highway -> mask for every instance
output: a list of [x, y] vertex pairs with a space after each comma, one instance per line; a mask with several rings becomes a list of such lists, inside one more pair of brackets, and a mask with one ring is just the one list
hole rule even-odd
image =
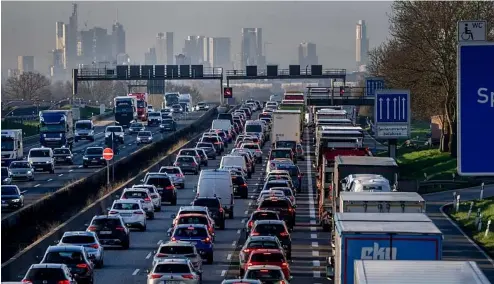
[[[83, 168], [82, 163], [82, 156], [86, 147], [100, 146], [105, 147], [104, 138], [104, 132], [105, 126], [100, 125], [95, 128], [96, 138], [94, 142], [82, 140], [76, 143], [73, 148], [74, 159], [74, 165], [56, 165], [55, 174], [51, 174], [46, 172], [36, 172], [34, 181], [15, 181], [14, 183], [22, 190], [27, 190], [25, 197], [25, 205], [35, 202], [47, 194], [54, 192], [68, 184], [98, 171], [101, 167], [95, 167]], [[124, 140], [124, 144], [120, 146], [120, 154], [115, 156], [118, 159], [128, 155], [136, 151], [140, 147], [144, 147], [136, 145], [136, 135], [130, 135], [126, 134]], [[206, 112], [194, 112], [187, 116], [187, 120], [178, 120], [177, 124], [178, 130], [192, 123]], [[168, 133], [161, 134], [158, 127], [150, 127], [154, 135], [153, 139], [156, 141], [167, 135]], [[108, 124], [112, 121], [102, 121], [102, 123]], [[2, 210], [2, 213], [9, 213], [12, 211], [7, 211]], [[2, 219], [9, 215], [3, 214]], [[31, 147], [38, 147], [39, 145], [31, 145]]]

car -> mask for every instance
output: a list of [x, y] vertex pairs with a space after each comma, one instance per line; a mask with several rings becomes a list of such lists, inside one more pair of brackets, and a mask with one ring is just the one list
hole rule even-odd
[[200, 148], [204, 150], [208, 158], [208, 159], [215, 160], [216, 160], [217, 154], [217, 152], [214, 146], [214, 144], [205, 142], [198, 142], [195, 147], [196, 148]]
[[22, 191], [19, 189], [17, 185], [1, 185], [1, 208], [4, 209], [15, 209], [22, 208], [24, 205], [24, 196], [27, 191]]
[[297, 143], [296, 147], [296, 151], [297, 159], [301, 160], [305, 160], [305, 155], [302, 145], [299, 143]]
[[161, 116], [162, 118], [166, 117], [170, 118], [172, 117], [172, 113], [170, 108], [163, 108], [160, 110]]
[[276, 211], [282, 220], [286, 221], [287, 226], [291, 229], [294, 227], [296, 214], [295, 209], [296, 206], [292, 204], [289, 198], [268, 197], [260, 202], [257, 209], [264, 209]]
[[202, 258], [206, 259], [206, 264], [212, 264], [214, 259], [214, 248], [213, 239], [206, 225], [198, 224], [184, 224], [182, 225], [176, 225], [171, 233], [167, 233], [171, 237], [171, 241], [186, 241], [190, 242], [195, 245], [200, 254]]
[[222, 281], [221, 284], [261, 284], [263, 283], [259, 280], [255, 279], [226, 279]]
[[186, 188], [185, 187], [185, 177], [180, 167], [174, 166], [162, 166], [159, 171], [161, 173], [166, 173], [172, 180], [174, 185], [182, 189]]
[[179, 168], [184, 172], [191, 172], [195, 175], [198, 175], [200, 171], [200, 166], [195, 156], [177, 156], [175, 161], [173, 164], [173, 166], [181, 167]]
[[253, 153], [256, 158], [256, 162], [259, 164], [263, 163], [262, 162], [262, 151], [260, 145], [257, 143], [249, 143], [245, 142], [247, 143], [242, 143], [240, 146], [240, 148], [244, 149], [248, 149], [252, 150]]
[[202, 165], [207, 166], [208, 166], [208, 162], [209, 158], [208, 155], [207, 155], [205, 150], [201, 148], [194, 148], [199, 154], [200, 155], [201, 163]]
[[269, 160], [279, 159], [280, 158], [289, 159], [296, 163], [296, 158], [291, 148], [277, 148], [275, 149], [271, 149], [270, 153], [269, 154]]
[[297, 142], [293, 140], [279, 140], [275, 142], [273, 142], [274, 146], [273, 148], [277, 149], [282, 148], [284, 149], [289, 148], [294, 152], [292, 153], [296, 153], [296, 148]]
[[288, 279], [284, 275], [283, 270], [279, 266], [269, 265], [256, 265], [254, 266], [250, 266], [245, 272], [244, 279], [259, 279], [263, 283], [278, 283], [289, 284]]
[[127, 227], [134, 227], [138, 228], [142, 231], [146, 231], [147, 225], [146, 214], [143, 208], [140, 200], [134, 200], [115, 200], [113, 203], [111, 208], [108, 208], [108, 215], [111, 216], [120, 215], [123, 219], [123, 220]]
[[51, 283], [47, 281], [52, 281], [52, 283], [78, 284], [74, 276], [71, 272], [67, 265], [63, 264], [32, 264], [29, 268], [22, 280], [21, 283]]
[[[12, 181], [12, 175], [8, 168], [9, 167], [1, 167], [1, 175], [2, 185], [10, 185]], [[34, 173], [34, 170], [33, 171]]]
[[286, 179], [286, 177], [280, 177], [279, 179], [275, 179], [271, 180], [265, 182], [263, 187], [262, 190], [269, 190], [270, 188], [277, 187], [288, 187], [294, 190], [295, 191], [296, 189], [291, 179]]
[[209, 105], [207, 103], [203, 102], [199, 102], [198, 104], [197, 102], [196, 109], [198, 111], [204, 111], [209, 110]]
[[87, 227], [86, 231], [96, 233], [100, 242], [102, 246], [107, 247], [120, 247], [124, 249], [128, 249], [130, 245], [130, 229], [126, 226], [122, 217], [118, 215], [97, 215], [92, 218], [90, 223], [86, 225]]
[[212, 143], [214, 146], [217, 152], [217, 155], [219, 155], [224, 152], [224, 143], [223, 143], [221, 138], [217, 136], [209, 135], [203, 135], [199, 141], [200, 142]]
[[281, 243], [286, 254], [288, 259], [291, 259], [292, 253], [292, 243], [290, 234], [288, 229], [284, 221], [280, 220], [258, 220], [254, 222], [254, 223], [249, 236], [276, 236]]
[[180, 104], [175, 104], [171, 106], [171, 109], [172, 113], [182, 113], [183, 111], [183, 109]]
[[155, 213], [156, 212], [161, 211], [161, 197], [157, 189], [154, 185], [139, 184], [137, 185], [133, 185], [132, 188], [139, 189], [145, 189], [149, 191], [154, 208]]
[[153, 142], [153, 136], [151, 131], [140, 131], [137, 135], [136, 140], [137, 144], [149, 144]]
[[294, 192], [290, 187], [273, 187], [268, 190], [270, 191], [281, 191], [283, 192], [285, 197], [289, 199], [291, 202], [292, 206], [296, 207], [296, 200]]
[[103, 151], [104, 151], [103, 147], [87, 147], [83, 155], [83, 166], [84, 168], [88, 168], [90, 166], [105, 166], [107, 165], [107, 161], [103, 158]]
[[202, 224], [207, 226], [209, 231], [213, 237], [213, 239], [215, 235], [214, 228], [215, 223], [206, 215], [199, 213], [189, 213], [187, 214], [182, 214], [174, 218], [172, 227], [168, 230], [170, 233], [173, 228], [173, 226], [183, 224]]
[[297, 192], [301, 192], [302, 188], [302, 178], [304, 175], [300, 170], [298, 166], [290, 164], [278, 164], [274, 167], [276, 167], [276, 169], [283, 170], [288, 172], [290, 177], [291, 177], [290, 181], [293, 185], [293, 189], [297, 191]]
[[232, 174], [233, 192], [234, 196], [239, 196], [243, 199], [247, 199], [248, 197], [248, 185], [245, 178], [241, 175], [234, 175]]
[[278, 170], [277, 169], [270, 171], [265, 177], [264, 182], [269, 181], [267, 180], [272, 180], [272, 177], [283, 176], [291, 179], [290, 172], [286, 170]]
[[92, 142], [96, 141], [95, 140], [95, 133], [94, 129], [95, 129], [94, 123], [90, 120], [79, 120], [75, 122], [74, 133], [74, 142], [76, 143], [80, 140], [88, 140]]
[[245, 228], [243, 229], [245, 234], [245, 235], [246, 240], [249, 236], [250, 232], [255, 221], [260, 220], [280, 220], [280, 218], [277, 212], [276, 211], [268, 210], [257, 210], [253, 212], [252, 213], [250, 217], [245, 224]]
[[31, 165], [36, 172], [36, 170], [43, 171], [47, 171], [54, 175], [55, 171], [55, 166], [53, 153], [53, 149], [47, 148], [42, 147], [40, 148], [31, 148], [29, 151], [27, 160]]
[[152, 105], [148, 105], [147, 107], [147, 111], [150, 112], [154, 111], [154, 107]]
[[149, 172], [145, 174], [145, 178], [140, 181], [146, 184], [154, 185], [157, 189], [161, 197], [161, 202], [170, 202], [171, 205], [176, 205], [177, 201], [177, 192], [172, 180], [172, 179], [169, 175], [165, 173], [153, 172]]
[[[211, 223], [215, 224], [215, 222], [213, 218], [212, 217], [211, 213], [207, 207], [201, 206], [181, 206], [178, 211], [177, 214], [172, 214], [171, 216], [174, 220], [175, 221], [177, 216], [179, 216], [183, 214], [200, 214], [208, 217]], [[173, 227], [176, 224], [172, 224]]]
[[132, 200], [141, 201], [141, 205], [143, 210], [145, 211], [146, 215], [149, 219], [154, 219], [154, 205], [152, 202], [151, 196], [150, 192], [146, 189], [140, 188], [125, 188], [121, 196], [120, 195], [120, 200]]
[[[247, 261], [244, 265], [244, 272], [247, 267], [253, 266], [264, 265], [272, 265], [280, 267], [282, 270], [286, 279], [290, 279], [291, 275], [291, 272], [289, 264], [283, 250], [281, 249], [261, 248], [263, 249], [257, 249], [252, 251]], [[243, 274], [241, 270], [241, 277]]]
[[202, 206], [208, 208], [209, 213], [210, 211], [211, 216], [216, 224], [218, 225], [219, 229], [224, 230], [225, 228], [225, 212], [219, 199], [220, 198], [214, 197], [197, 197], [192, 201], [191, 205], [194, 206]]
[[11, 181], [14, 180], [19, 180], [23, 179], [24, 180], [33, 181], [35, 178], [34, 174], [34, 170], [32, 166], [29, 162], [25, 161], [12, 161], [9, 166], [8, 171], [10, 174]]
[[269, 174], [271, 171], [276, 170], [277, 170], [280, 165], [285, 164], [290, 165], [294, 165], [293, 161], [291, 159], [287, 159], [283, 158], [285, 159], [277, 159], [269, 161], [266, 165], [266, 174]]
[[85, 250], [83, 246], [66, 245], [68, 246], [49, 246], [46, 251], [40, 263], [41, 264], [63, 264], [67, 265], [67, 266], [77, 282], [78, 283], [88, 283], [86, 284], [94, 283], [94, 267], [92, 261], [90, 261]]
[[87, 231], [69, 231], [64, 233], [62, 237], [57, 244], [59, 246], [65, 246], [69, 245], [82, 246], [85, 248], [88, 258], [94, 262], [96, 268], [102, 268], [104, 265], [104, 248], [100, 243], [98, 238], [95, 232]]
[[202, 282], [202, 271], [196, 270], [191, 262], [188, 258], [166, 258], [156, 263], [151, 270], [147, 270], [148, 274], [147, 279], [147, 284], [177, 283], [198, 284]]
[[177, 130], [176, 123], [171, 117], [166, 117], [168, 118], [162, 118], [162, 120], [160, 124], [160, 132], [171, 131], [175, 131]]
[[55, 164], [66, 164], [73, 165], [73, 155], [70, 149], [68, 148], [54, 148], [53, 150], [54, 160]]
[[[182, 149], [178, 152], [177, 156], [192, 156], [196, 158], [196, 160], [200, 162], [202, 166], [202, 164], [208, 165], [206, 164], [205, 164], [204, 160], [201, 156], [198, 150], [199, 149], [191, 148], [184, 148], [186, 149]], [[207, 163], [207, 158], [206, 161]]]
[[278, 190], [262, 190], [259, 194], [259, 195], [256, 202], [257, 206], [259, 204], [265, 199], [269, 197], [272, 197], [285, 198], [285, 196], [284, 191]]
[[165, 243], [161, 243], [159, 247], [154, 253], [153, 262], [153, 266], [160, 261], [167, 258], [188, 258], [196, 270], [202, 271], [202, 259], [195, 246], [189, 242], [175, 241], [169, 241]]
[[105, 139], [110, 137], [112, 133], [114, 134], [119, 141], [119, 142], [123, 144], [124, 143], [124, 139], [125, 133], [122, 126], [107, 126], [104, 133], [105, 133]]
[[141, 131], [145, 131], [145, 127], [143, 123], [139, 122], [133, 122], [135, 123], [131, 123], [131, 124], [128, 131], [130, 135], [131, 134], [136, 134]]
[[162, 119], [162, 113], [158, 112], [148, 112], [148, 121], [147, 125], [149, 126], [153, 126], [158, 125], [161, 123]]

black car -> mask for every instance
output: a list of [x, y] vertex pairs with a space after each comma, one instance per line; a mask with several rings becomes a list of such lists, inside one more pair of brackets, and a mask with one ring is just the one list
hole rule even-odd
[[95, 232], [102, 246], [107, 247], [121, 247], [124, 249], [128, 249], [130, 245], [130, 231], [123, 221], [120, 216], [99, 215], [93, 217], [90, 224], [87, 224], [87, 228], [86, 231]]
[[160, 124], [160, 132], [172, 131], [176, 131], [176, 122], [171, 118], [165, 118], [164, 120], [163, 118]]
[[135, 122], [130, 125], [129, 130], [128, 129], [129, 134], [136, 134], [141, 131], [145, 131], [145, 126], [140, 122]]
[[209, 159], [216, 160], [217, 154], [216, 147], [215, 149], [214, 144], [205, 142], [198, 142], [195, 147], [196, 148], [200, 148], [204, 150]]
[[158, 192], [161, 196], [161, 202], [170, 202], [171, 205], [177, 205], [177, 192], [172, 180], [166, 173], [147, 173], [144, 179], [140, 180], [145, 184], [153, 185], [157, 188]]
[[295, 222], [296, 212], [295, 214], [295, 209], [291, 202], [288, 198], [268, 197], [261, 201], [257, 209], [258, 210], [269, 210], [277, 212], [280, 218], [286, 222], [287, 226], [291, 229], [293, 229]]
[[216, 197], [199, 197], [194, 200], [190, 205], [197, 206], [207, 207], [211, 214], [211, 216], [215, 222], [215, 224], [220, 228], [218, 229], [224, 230], [225, 228], [225, 213], [223, 209], [219, 199]]
[[53, 151], [54, 160], [55, 164], [66, 164], [73, 165], [73, 155], [69, 148], [54, 148]]
[[71, 284], [77, 284], [76, 280], [73, 276], [66, 264], [32, 264], [24, 277], [21, 282], [24, 283], [31, 283], [36, 284], [40, 283], [47, 284], [56, 284], [60, 283]]
[[15, 185], [2, 185], [1, 188], [1, 208], [4, 209], [15, 209], [22, 208], [24, 205], [24, 195], [26, 191], [20, 191], [20, 189]]
[[10, 172], [8, 168], [6, 167], [1, 167], [1, 177], [2, 183], [3, 185], [7, 185], [11, 184], [12, 180], [12, 177]]
[[246, 238], [248, 237], [253, 226], [255, 221], [262, 220], [280, 220], [280, 218], [277, 212], [276, 211], [266, 210], [257, 210], [252, 213], [249, 219], [246, 223], [244, 230], [246, 234]]
[[288, 259], [291, 259], [291, 251], [292, 243], [290, 234], [286, 225], [284, 221], [278, 220], [258, 220], [260, 221], [255, 221], [251, 232], [250, 236], [276, 236], [281, 243], [286, 253]]
[[85, 250], [82, 246], [71, 246], [49, 246], [46, 251], [44, 256], [40, 263], [41, 264], [65, 264], [69, 268], [71, 273], [74, 277], [78, 283], [88, 283], [86, 284], [94, 283], [94, 264], [89, 259]]
[[242, 176], [238, 175], [232, 175], [233, 190], [234, 196], [239, 196], [244, 199], [248, 198], [248, 186], [245, 180]]
[[106, 161], [103, 157], [103, 147], [87, 147], [83, 155], [83, 167], [86, 168], [90, 166], [104, 166], [108, 163]]

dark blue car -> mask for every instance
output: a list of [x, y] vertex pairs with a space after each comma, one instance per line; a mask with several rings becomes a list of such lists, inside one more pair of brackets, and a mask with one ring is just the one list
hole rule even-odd
[[277, 170], [284, 170], [289, 172], [292, 179], [293, 184], [297, 191], [297, 192], [301, 192], [302, 182], [302, 178], [303, 174], [299, 170], [298, 166], [291, 164], [278, 163], [276, 167]]
[[197, 250], [203, 259], [205, 259], [208, 264], [213, 264], [213, 253], [214, 251], [213, 238], [209, 232], [207, 226], [202, 224], [180, 224], [176, 225], [172, 233], [168, 233], [171, 238], [171, 241], [186, 241], [194, 244]]

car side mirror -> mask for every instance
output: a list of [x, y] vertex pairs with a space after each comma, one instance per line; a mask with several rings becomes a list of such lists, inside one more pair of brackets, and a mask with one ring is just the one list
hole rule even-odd
[[149, 274], [151, 272], [149, 271], [151, 270], [147, 269], [144, 271]]
[[55, 240], [54, 243], [57, 244], [60, 242], [59, 240]]
[[84, 224], [84, 226], [89, 227], [89, 224], [85, 223], [87, 224]]
[[107, 209], [107, 211], [109, 211], [111, 210], [111, 207], [109, 207], [105, 209]]
[[171, 232], [167, 232], [167, 236], [170, 237], [171, 237]]
[[144, 182], [144, 179], [141, 179], [140, 182]]

